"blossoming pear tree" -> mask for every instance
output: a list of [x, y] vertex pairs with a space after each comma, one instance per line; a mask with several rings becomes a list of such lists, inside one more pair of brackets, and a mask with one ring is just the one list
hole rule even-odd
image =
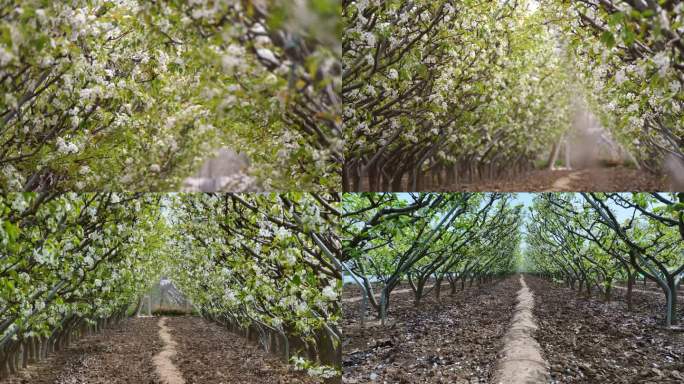
[[174, 280], [200, 310], [203, 316], [212, 319], [261, 342], [267, 348], [291, 361], [297, 368], [306, 369], [309, 374], [334, 381], [340, 378], [341, 351], [339, 321], [341, 314], [339, 300], [341, 285], [341, 248], [337, 233], [339, 195], [321, 195], [297, 193], [282, 194], [222, 194], [216, 195], [190, 194], [182, 195], [177, 202], [177, 214], [174, 219], [177, 229], [174, 241]]
[[661, 174], [669, 163], [684, 169], [682, 150], [684, 83], [681, 35], [684, 6], [679, 2], [610, 0], [432, 1], [392, 1], [358, 0], [346, 3], [342, 13], [347, 26], [343, 39], [343, 88], [346, 153], [342, 179], [344, 190], [420, 190], [430, 185], [515, 176], [534, 167], [570, 127], [576, 102], [587, 103], [606, 129], [634, 157], [640, 168]]
[[7, 2], [0, 7], [0, 170], [0, 184], [4, 189], [31, 190], [54, 188], [65, 190], [119, 189], [152, 190], [175, 189], [215, 150], [225, 145], [249, 156], [258, 185], [253, 188], [271, 189], [295, 187], [326, 190], [339, 183], [338, 164], [341, 157], [339, 82], [339, 51], [332, 38], [339, 28], [338, 6], [335, 0], [306, 3], [294, 1], [170, 1], [112, 0], [58, 2], [37, 0]]
[[585, 98], [591, 102], [593, 111], [600, 116], [604, 126], [612, 131], [637, 158], [641, 166], [656, 172], [662, 170], [663, 162], [684, 163], [684, 102], [684, 45], [682, 39], [684, 20], [684, 4], [678, 1], [626, 0], [556, 1], [542, 0], [539, 9], [548, 14], [546, 18], [553, 21], [566, 40], [573, 57]]
[[165, 257], [162, 251], [166, 228], [160, 215], [159, 196], [108, 193], [88, 194], [57, 194], [47, 193], [14, 193], [0, 196], [0, 242], [2, 249], [0, 253], [0, 377], [13, 373], [26, 364], [46, 357], [47, 353], [66, 347], [73, 338], [128, 316], [129, 307], [160, 273], [156, 266]]
[[562, 59], [557, 53], [555, 39], [538, 14], [530, 14], [521, 2], [475, 1], [386, 1], [355, 1], [346, 6], [342, 14], [348, 26], [343, 39], [343, 68], [347, 154], [343, 178], [345, 189], [358, 190], [365, 178], [369, 179], [371, 190], [399, 190], [407, 177], [411, 190], [420, 189], [423, 173], [447, 174], [450, 181], [466, 177], [474, 178], [507, 170], [528, 168], [534, 157], [567, 128], [567, 93], [559, 91], [567, 82]]
[[136, 313], [135, 304], [163, 276], [173, 281], [202, 316], [225, 325], [235, 332], [260, 343], [271, 352], [280, 355], [297, 368], [331, 383], [340, 382], [341, 347], [339, 330], [342, 249], [337, 233], [340, 195], [334, 194], [289, 193], [285, 194], [132, 194], [128, 193], [64, 194], [44, 193], [11, 193], [0, 197], [0, 340], [0, 373], [3, 377], [68, 345], [70, 340]]

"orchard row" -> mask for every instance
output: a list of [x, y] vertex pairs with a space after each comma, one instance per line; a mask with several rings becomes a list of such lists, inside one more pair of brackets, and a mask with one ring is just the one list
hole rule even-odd
[[70, 340], [106, 323], [132, 315], [145, 292], [163, 276], [172, 279], [202, 315], [249, 337], [260, 335], [262, 344], [317, 376], [334, 376], [339, 368], [340, 331], [337, 325], [340, 315], [338, 297], [341, 286], [340, 249], [334, 226], [339, 195], [284, 194], [280, 195], [214, 195], [198, 194], [176, 195], [100, 193], [94, 194], [42, 194], [9, 194], [0, 199], [0, 210], [2, 219], [0, 265], [0, 365], [3, 375], [14, 372], [29, 360], [43, 357], [50, 351], [63, 348]]
[[[616, 141], [644, 168], [659, 172], [670, 158], [684, 160], [681, 138], [684, 134], [684, 45], [682, 41], [684, 6], [681, 2], [603, 0], [576, 1], [558, 0], [494, 1], [387, 1], [359, 0], [346, 5], [342, 14], [347, 26], [343, 40], [343, 94], [347, 149], [343, 180], [344, 190], [424, 190], [433, 176], [440, 184], [484, 178], [511, 176], [530, 169], [570, 127], [579, 104], [588, 106]], [[367, 177], [371, 184], [363, 185]]]

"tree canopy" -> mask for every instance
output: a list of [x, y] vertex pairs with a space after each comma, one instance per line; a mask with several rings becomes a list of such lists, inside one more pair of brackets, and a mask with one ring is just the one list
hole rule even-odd
[[657, 283], [666, 297], [665, 321], [668, 326], [677, 322], [677, 286], [684, 277], [684, 195], [652, 193], [611, 193], [584, 193], [580, 195], [570, 194], [543, 194], [535, 198], [527, 228], [527, 251], [533, 270], [551, 277], [569, 282], [574, 287], [576, 281], [590, 293], [595, 285], [604, 291], [606, 299], [610, 299], [611, 288], [617, 279], [628, 281], [630, 291], [637, 273]]
[[183, 178], [189, 176], [212, 151], [226, 145], [249, 156], [257, 182], [243, 186], [249, 189], [293, 189], [328, 190], [339, 183], [339, 161], [342, 154], [339, 88], [339, 50], [336, 37], [341, 28], [338, 1], [208, 1], [76, 0], [67, 2], [42, 0], [5, 1], [0, 8], [0, 118], [0, 186], [14, 190], [34, 190], [52, 188], [67, 190], [177, 190]]
[[569, 127], [577, 101], [586, 102], [623, 147], [633, 154], [641, 166], [654, 172], [662, 172], [665, 160], [683, 161], [684, 93], [684, 47], [681, 42], [684, 5], [677, 1], [593, 1], [547, 0], [495, 1], [477, 0], [455, 1], [363, 1], [346, 2], [342, 15], [348, 27], [343, 38], [343, 94], [347, 146], [343, 182], [345, 190], [360, 190], [367, 176], [372, 190], [400, 190], [408, 177], [410, 190], [419, 189], [425, 173], [447, 171], [463, 178], [483, 177], [529, 169]]
[[[447, 194], [425, 193], [415, 194], [344, 194], [341, 233], [347, 272], [363, 291], [364, 303], [367, 299], [378, 312], [378, 317], [385, 320], [391, 293], [402, 280], [408, 279], [415, 294], [415, 303], [419, 302], [426, 292], [426, 284], [431, 277], [436, 280], [435, 287], [438, 297], [442, 281], [449, 280], [453, 290], [458, 279], [464, 284], [467, 279], [481, 279], [509, 272], [515, 268], [519, 254], [521, 206], [513, 204], [512, 196], [508, 194], [487, 194], [459, 193]], [[374, 282], [380, 282], [380, 301], [374, 296]]]
[[[13, 193], [0, 197], [0, 369], [23, 348], [39, 339], [54, 346], [85, 325], [126, 317], [131, 314], [142, 295], [163, 276], [173, 281], [203, 317], [237, 329], [250, 329], [268, 336], [269, 332], [281, 335], [286, 357], [298, 368], [307, 370], [312, 375], [328, 378], [339, 376], [340, 330], [338, 324], [341, 314], [338, 300], [341, 286], [341, 248], [336, 229], [340, 195], [296, 193], [280, 194], [160, 194], [100, 193], [90, 194]], [[268, 348], [270, 338], [260, 341]]]

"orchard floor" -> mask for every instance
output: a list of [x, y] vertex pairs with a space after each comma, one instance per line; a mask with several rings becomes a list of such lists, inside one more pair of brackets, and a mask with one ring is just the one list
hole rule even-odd
[[[86, 337], [74, 343], [64, 351], [53, 354], [49, 359], [28, 367], [18, 375], [0, 382], [2, 384], [156, 384], [160, 383], [153, 362], [153, 357], [162, 350], [163, 344], [159, 337], [158, 317], [130, 319], [117, 326], [105, 330], [100, 334]], [[289, 372], [287, 366], [249, 342], [212, 323], [196, 317], [169, 317], [166, 323], [177, 346], [177, 354], [171, 358], [182, 374], [187, 384], [270, 383], [278, 384], [282, 383], [307, 384], [318, 382], [303, 374]]]
[[[442, 303], [437, 303], [432, 296], [425, 298], [420, 308], [414, 308], [412, 291], [392, 296], [388, 325], [383, 328], [375, 321], [372, 312], [367, 315], [368, 328], [363, 333], [359, 327], [358, 312], [359, 302], [350, 300], [359, 293], [355, 286], [345, 286], [343, 297], [349, 301], [343, 301], [345, 338], [343, 362], [345, 383], [482, 383], [490, 381], [502, 346], [502, 338], [509, 326], [515, 304], [515, 295], [520, 286], [515, 276], [492, 285], [469, 288], [450, 297], [448, 284], [442, 287]], [[665, 302], [662, 293], [651, 285], [645, 288], [639, 283], [633, 288], [647, 292], [633, 291], [633, 310], [628, 312], [624, 298], [625, 290], [615, 290], [611, 303], [601, 300], [597, 292], [589, 299], [567, 288], [526, 274], [525, 279], [534, 296], [534, 312], [539, 328], [534, 337], [541, 346], [543, 356], [549, 364], [553, 383], [684, 383], [684, 333], [662, 329], [662, 321]], [[678, 299], [680, 323], [684, 321], [684, 294]]]
[[640, 170], [619, 166], [621, 167], [591, 168], [576, 170], [536, 170], [509, 180], [491, 180], [465, 184], [458, 184], [446, 186], [434, 186], [437, 190], [452, 191], [518, 191], [535, 192], [558, 191], [600, 191], [604, 192], [621, 191], [654, 191], [669, 190], [669, 184], [666, 180]]
[[[528, 275], [525, 280], [536, 296], [534, 313], [540, 327], [535, 336], [543, 350], [544, 356], [550, 365], [553, 383], [684, 383], [684, 333], [661, 329], [664, 300], [662, 293], [656, 296], [640, 292], [633, 292], [634, 309], [628, 312], [624, 300], [624, 290], [615, 291], [615, 300], [607, 303], [596, 297], [587, 299], [568, 289]], [[679, 299], [680, 321], [684, 321], [684, 300]], [[636, 289], [643, 288], [637, 283]]]
[[[489, 381], [502, 345], [502, 337], [508, 327], [516, 301], [516, 291], [521, 287], [515, 276], [499, 282], [478, 288], [467, 288], [463, 291], [457, 290], [455, 295], [451, 296], [448, 285], [442, 288], [442, 302], [438, 303], [432, 296], [424, 298], [420, 308], [413, 307], [412, 292], [392, 295], [387, 327], [383, 327], [375, 322], [362, 331], [358, 323], [358, 303], [343, 302], [344, 315], [343, 326], [346, 340], [343, 345], [343, 382], [348, 383], [455, 383], [484, 383]], [[374, 319], [369, 313], [367, 320]]]
[[303, 374], [289, 372], [287, 366], [283, 364], [275, 357], [269, 355], [257, 346], [233, 334], [216, 324], [200, 318], [186, 317], [168, 318], [167, 326], [171, 328], [171, 335], [178, 344], [177, 348], [178, 354], [172, 359], [182, 373], [187, 384], [211, 384], [228, 383], [260, 384], [264, 383], [281, 384], [304, 384], [317, 383], [317, 381]]

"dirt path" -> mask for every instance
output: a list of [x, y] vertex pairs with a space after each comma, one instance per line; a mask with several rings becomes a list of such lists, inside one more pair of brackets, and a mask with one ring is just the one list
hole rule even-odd
[[572, 191], [571, 185], [573, 185], [584, 178], [585, 171], [576, 171], [561, 177], [554, 182], [550, 189], [543, 192]]
[[167, 323], [170, 328], [171, 335], [177, 343], [177, 353], [173, 360], [188, 384], [227, 384], [231, 383], [250, 384], [308, 384], [319, 383], [315, 379], [300, 372], [293, 372], [280, 360], [261, 349], [256, 345], [230, 332], [221, 326], [198, 317], [183, 316], [169, 318]]
[[533, 314], [534, 304], [534, 297], [525, 282], [524, 277], [520, 275], [521, 288], [518, 292], [517, 297], [518, 303], [509, 329], [504, 338], [503, 356], [499, 362], [493, 382], [511, 384], [546, 383], [549, 379], [548, 363], [542, 358], [541, 347], [535, 339], [534, 334], [538, 327]]
[[507, 191], [520, 192], [577, 191], [601, 191], [605, 192], [628, 191], [643, 191], [648, 192], [658, 190], [671, 190], [670, 182], [663, 178], [652, 175], [644, 171], [625, 167], [608, 167], [606, 168], [590, 168], [572, 171], [568, 170], [535, 170], [525, 174], [513, 177], [509, 180], [492, 180], [450, 185], [438, 185], [428, 186], [426, 190], [449, 191], [486, 191], [490, 192]]
[[171, 336], [169, 332], [170, 330], [166, 325], [167, 317], [161, 317], [158, 322], [159, 330], [159, 336], [164, 344], [163, 350], [153, 357], [153, 361], [157, 373], [162, 383], [163, 384], [185, 384], [185, 381], [182, 375], [178, 369], [173, 363], [171, 359], [176, 355], [176, 343]]
[[[343, 344], [343, 381], [350, 384], [383, 383], [482, 383], [490, 381], [497, 359], [497, 355], [503, 346], [502, 338], [508, 327], [516, 301], [515, 293], [519, 286], [516, 278], [512, 277], [498, 282], [488, 283], [480, 288], [474, 287], [456, 291], [454, 295], [450, 295], [448, 290], [442, 292], [441, 302], [437, 302], [433, 295], [423, 298], [420, 307], [413, 306], [413, 297], [412, 293], [392, 294], [387, 323], [384, 327], [373, 321], [366, 329], [360, 329], [357, 303], [343, 302], [343, 326], [345, 337]], [[372, 320], [373, 314], [369, 313], [367, 318]]]
[[219, 384], [244, 384], [315, 384], [320, 382], [302, 372], [292, 372], [289, 366], [252, 343], [222, 327], [198, 317], [183, 316], [163, 318], [152, 317], [132, 318], [99, 334], [83, 338], [65, 350], [56, 353], [51, 357], [22, 371], [17, 375], [5, 380], [0, 380], [0, 384]]

